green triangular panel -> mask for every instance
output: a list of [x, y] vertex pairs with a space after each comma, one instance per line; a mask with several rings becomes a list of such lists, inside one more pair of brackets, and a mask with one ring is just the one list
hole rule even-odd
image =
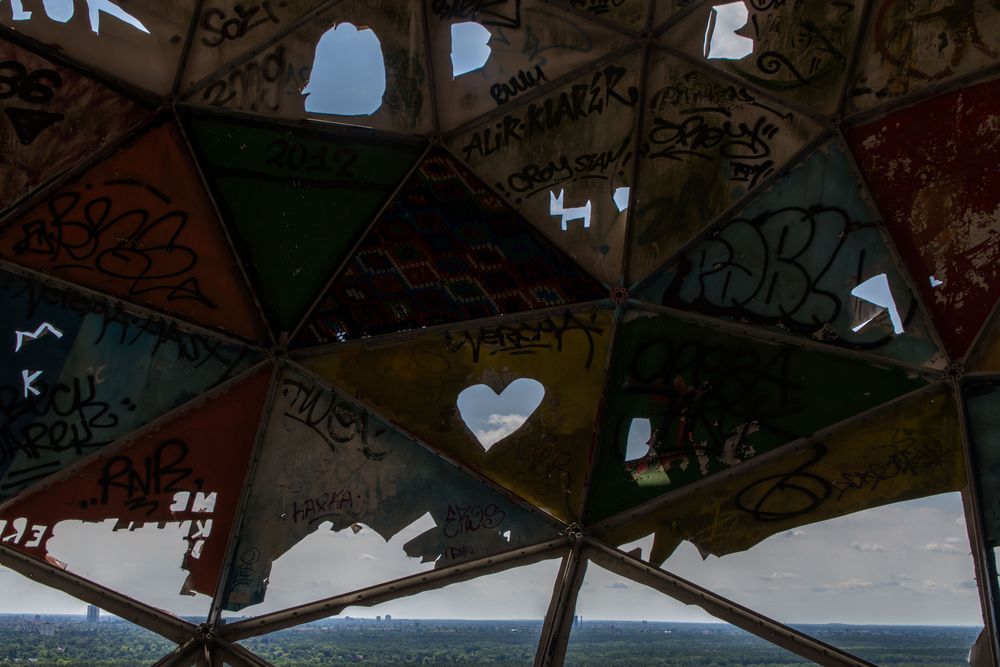
[[189, 121], [192, 139], [220, 208], [235, 233], [235, 241], [248, 266], [265, 309], [279, 331], [292, 331], [306, 309], [420, 154], [420, 146], [370, 140], [362, 141], [324, 133], [196, 116]]
[[[738, 337], [682, 322], [670, 316], [634, 311], [627, 313], [616, 334], [601, 438], [599, 459], [593, 482], [588, 516], [591, 521], [604, 518], [673, 489], [695, 482], [795, 439], [803, 437], [925, 385], [922, 378], [833, 355]], [[649, 419], [649, 450], [641, 456], [628, 456], [627, 440], [634, 419]]]

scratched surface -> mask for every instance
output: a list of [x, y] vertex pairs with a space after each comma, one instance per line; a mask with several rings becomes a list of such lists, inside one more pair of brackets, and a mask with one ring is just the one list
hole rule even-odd
[[278, 331], [292, 331], [307, 309], [419, 155], [421, 146], [373, 141], [364, 142], [303, 130], [293, 130], [253, 123], [194, 117], [189, 124], [191, 139], [226, 220], [234, 227], [235, 241], [255, 279], [257, 292]]
[[1000, 148], [1000, 112], [997, 108], [1000, 81], [974, 86], [929, 100], [851, 130], [847, 136], [879, 208], [952, 359], [963, 357], [1000, 295], [1000, 172], [997, 168], [997, 153]]
[[960, 432], [954, 400], [949, 393], [936, 393], [894, 408], [870, 422], [805, 445], [748, 474], [732, 475], [604, 537], [618, 545], [655, 533], [654, 545], [648, 559], [658, 565], [669, 557], [683, 539], [693, 543], [703, 555], [723, 556], [748, 549], [772, 535], [805, 525], [896, 502], [961, 490], [966, 484]]
[[[350, 535], [349, 528], [364, 524], [387, 542], [429, 512], [435, 525], [401, 546], [413, 564], [433, 562], [439, 568], [552, 539], [558, 532], [555, 523], [509, 500], [416, 443], [340, 395], [289, 369], [280, 380], [249, 496], [246, 518], [239, 530], [225, 598], [225, 608], [234, 611], [263, 602], [273, 562], [310, 534], [322, 529]], [[342, 594], [348, 590], [316, 590], [312, 597]], [[325, 569], [338, 566], [332, 563], [321, 566], [315, 574], [322, 579]]]
[[1000, 12], [994, 0], [875, 0], [870, 24], [850, 93], [854, 108], [866, 109], [956, 78], [995, 63], [1000, 56]]
[[986, 537], [990, 544], [996, 544], [1000, 538], [1000, 383], [993, 381], [970, 384], [964, 390], [965, 406], [968, 422], [969, 439], [977, 470]]
[[[877, 215], [864, 203], [847, 157], [838, 144], [830, 143], [815, 152], [721, 227], [710, 230], [702, 240], [688, 248], [674, 265], [632, 295], [663, 305], [763, 325], [841, 347], [870, 352], [906, 362], [942, 368], [948, 363], [935, 344], [914, 296], [898, 271], [875, 223]], [[903, 330], [898, 335], [889, 312], [851, 294], [854, 287], [884, 274]]]
[[[848, 62], [859, 26], [863, 4], [854, 0], [838, 0], [831, 2], [785, 2], [781, 0], [752, 0], [745, 4], [749, 11], [747, 23], [735, 32], [736, 36], [753, 42], [744, 42], [751, 52], [739, 59], [712, 56], [711, 37], [722, 37], [723, 32], [714, 33], [715, 7], [733, 4], [728, 0], [713, 0], [701, 4], [661, 38], [666, 44], [682, 49], [697, 58], [737, 76], [766, 93], [805, 104], [824, 113], [835, 113], [847, 73]], [[735, 39], [730, 32], [729, 40]]]
[[132, 530], [148, 524], [175, 523], [190, 526], [184, 538], [189, 544], [180, 566], [190, 573], [180, 593], [214, 594], [253, 444], [271, 373], [262, 372], [233, 387], [230, 391], [182, 415], [103, 460], [95, 460], [81, 467], [72, 477], [46, 489], [25, 494], [0, 509], [0, 533], [5, 543], [44, 561], [48, 556], [65, 563], [65, 554], [47, 552], [47, 542], [58, 534], [61, 521], [81, 520], [91, 522], [119, 519], [116, 529]]
[[242, 56], [258, 45], [286, 30], [298, 19], [321, 4], [323, 0], [257, 0], [249, 2], [245, 0], [204, 0], [185, 64], [182, 82], [182, 90], [197, 83], [220, 68]]
[[[0, 23], [47, 45], [54, 50], [79, 62], [130, 84], [160, 95], [170, 93], [183, 48], [183, 42], [193, 17], [196, 0], [176, 0], [166, 3], [161, 0], [135, 0], [100, 3], [83, 0], [72, 0], [68, 3], [47, 3], [32, 1], [17, 3], [4, 3], [0, 8]], [[25, 13], [14, 12], [14, 4], [22, 5]]]
[[210, 327], [227, 330], [248, 339], [261, 340], [265, 334], [247, 285], [243, 281], [211, 203], [175, 126], [165, 125], [152, 130], [51, 195], [19, 219], [8, 222], [0, 232], [0, 257]]
[[[431, 52], [435, 65], [435, 89], [438, 99], [438, 116], [443, 130], [452, 129], [485, 113], [507, 107], [533, 89], [546, 86], [548, 82], [626, 45], [631, 40], [625, 34], [579, 18], [540, 0], [521, 0], [482, 11], [475, 4], [466, 8], [460, 3], [430, 3], [428, 12]], [[454, 77], [451, 65], [452, 25], [474, 20], [489, 32], [489, 57], [482, 68]]]
[[0, 71], [3, 83], [0, 104], [4, 116], [0, 121], [0, 210], [11, 205], [35, 187], [60, 174], [144, 118], [144, 111], [126, 99], [84, 76], [7, 42], [0, 42]]
[[[142, 320], [69, 292], [62, 292], [0, 271], [0, 312], [4, 313], [5, 331], [0, 351], [0, 498], [12, 496], [32, 483], [90, 453], [246, 369], [258, 359], [247, 350], [178, 329], [170, 319]], [[16, 349], [18, 331], [34, 333], [46, 322], [62, 334], [61, 338], [46, 329], [40, 337], [22, 337], [20, 350]], [[22, 370], [30, 376], [40, 372], [30, 384], [38, 393], [26, 390]]]
[[[601, 446], [588, 509], [588, 520], [604, 518], [668, 491], [715, 474], [750, 458], [831, 425], [925, 385], [924, 381], [901, 372], [831, 355], [737, 337], [681, 322], [666, 315], [655, 316], [631, 310], [617, 330], [600, 438]], [[647, 456], [625, 463], [626, 443], [633, 418], [649, 419], [652, 445]]]
[[753, 93], [722, 78], [708, 70], [700, 69], [659, 53], [651, 63], [645, 102], [643, 135], [639, 148], [638, 196], [633, 221], [627, 283], [637, 283], [666, 262], [686, 242], [781, 166], [822, 129], [810, 120], [773, 102], [757, 98]]
[[[606, 310], [562, 315], [502, 325], [419, 335], [404, 343], [346, 346], [327, 356], [304, 358], [302, 363], [428, 443], [458, 459], [563, 520], [577, 519], [588, 459], [594, 439], [594, 424], [605, 375], [603, 368], [610, 335], [611, 314]], [[545, 392], [541, 403], [518, 430], [486, 449], [465, 424], [456, 403], [460, 391], [481, 383], [500, 395], [514, 379], [531, 378], [542, 384]]]
[[[195, 104], [227, 108], [264, 115], [299, 119], [310, 117], [324, 120], [409, 133], [430, 133], [433, 128], [432, 103], [424, 42], [423, 12], [420, 0], [353, 0], [339, 3], [281, 39], [276, 44], [231, 70], [214, 77], [210, 83], [191, 93], [187, 100]], [[350, 23], [360, 30], [369, 29], [377, 36], [385, 69], [385, 90], [380, 107], [371, 115], [338, 115], [306, 111], [306, 94], [320, 96], [323, 88], [333, 89], [337, 86], [359, 86], [361, 81], [317, 80], [311, 83], [316, 90], [307, 91], [320, 40], [328, 31], [342, 23]]]
[[[518, 211], [592, 274], [611, 286], [620, 282], [627, 211], [619, 211], [613, 198], [617, 189], [630, 186], [639, 100], [638, 81], [641, 58], [633, 53], [510, 111], [506, 115], [449, 139], [449, 147], [487, 182], [494, 185]], [[576, 213], [553, 214], [553, 199], [563, 194], [560, 209], [572, 210]], [[589, 204], [589, 219], [578, 212]]]
[[309, 319], [295, 345], [301, 347], [521, 311], [601, 299], [609, 292], [507, 206], [478, 179], [443, 150], [433, 150], [394, 201], [376, 223]]

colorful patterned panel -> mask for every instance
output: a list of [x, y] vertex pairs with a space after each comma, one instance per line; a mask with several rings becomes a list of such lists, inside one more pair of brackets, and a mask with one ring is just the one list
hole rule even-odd
[[955, 359], [962, 358], [1000, 295], [1000, 172], [997, 168], [997, 155], [1000, 150], [997, 108], [1000, 82], [991, 82], [935, 98], [849, 131], [848, 139], [880, 209], [925, 303], [929, 308], [948, 353]]
[[6, 42], [0, 42], [0, 79], [3, 83], [0, 104], [4, 116], [0, 121], [4, 129], [0, 134], [0, 210], [12, 204], [38, 185], [63, 172], [109, 140], [118, 136], [144, 118], [145, 112], [124, 98], [73, 71]]
[[539, 308], [599, 299], [609, 292], [514, 213], [477, 178], [442, 150], [431, 153], [374, 227], [314, 313], [295, 345], [317, 344]]
[[632, 232], [628, 283], [638, 282], [668, 261], [676, 250], [778, 168], [822, 130], [817, 124], [773, 102], [757, 98], [753, 93], [711, 73], [658, 53], [651, 62], [640, 156], [637, 199]]
[[[832, 142], [817, 151], [730, 220], [685, 251], [679, 262], [632, 295], [665, 305], [769, 326], [842, 347], [868, 351], [910, 363], [943, 367], [947, 362], [936, 346], [911, 291], [897, 271], [870, 209], [863, 201], [848, 158], [838, 144]], [[866, 293], [876, 284], [889, 292]], [[853, 295], [857, 288], [870, 299]]]
[[995, 0], [875, 0], [873, 8], [871, 22], [851, 92], [854, 106], [860, 109], [867, 109], [903, 96], [923, 90], [996, 63], [1000, 53], [1000, 17]]
[[[438, 449], [455, 456], [516, 493], [565, 520], [577, 518], [594, 435], [594, 426], [605, 376], [603, 368], [611, 331], [611, 314], [605, 310], [562, 315], [465, 330], [460, 329], [410, 338], [408, 342], [377, 346], [345, 345], [330, 355], [303, 359], [304, 364]], [[463, 422], [457, 403], [460, 392], [481, 384], [493, 395], [487, 404], [502, 405], [501, 397], [512, 381], [526, 377], [543, 384], [545, 394], [517, 431], [486, 447]]]
[[960, 431], [954, 401], [949, 393], [936, 393], [894, 408], [870, 422], [844, 430], [820, 441], [793, 446], [769, 463], [743, 475], [736, 468], [725, 478], [605, 537], [618, 545], [652, 533], [656, 535], [650, 561], [658, 565], [668, 558], [682, 540], [690, 541], [704, 554], [720, 556], [749, 549], [767, 537], [794, 528], [883, 505], [962, 489], [966, 483]]
[[[588, 517], [595, 521], [672, 490], [722, 471], [745, 460], [881, 404], [924, 385], [925, 381], [900, 371], [874, 367], [846, 358], [736, 337], [681, 322], [665, 315], [653, 316], [633, 310], [617, 331], [601, 437], [600, 457], [593, 484]], [[626, 463], [626, 441], [634, 419], [649, 419], [651, 444], [646, 454]]]
[[[452, 129], [485, 113], [517, 102], [525, 93], [625, 46], [631, 39], [618, 31], [590, 22], [540, 0], [523, 0], [509, 5], [510, 15], [500, 9], [488, 16], [477, 4], [455, 3], [432, 3], [429, 12], [431, 54], [435, 65], [435, 92], [438, 97], [438, 117], [443, 130]], [[483, 51], [472, 50], [473, 43]], [[483, 55], [489, 56], [480, 64]]]
[[250, 367], [257, 360], [246, 349], [180, 330], [169, 320], [142, 320], [71, 292], [61, 292], [0, 271], [0, 312], [5, 314], [0, 353], [0, 499], [13, 495], [37, 480], [52, 473]]
[[166, 125], [152, 130], [50, 196], [20, 219], [9, 223], [0, 231], [0, 256], [71, 281], [251, 339], [262, 339], [265, 334], [250, 293], [241, 276], [207, 194], [174, 126]]
[[255, 277], [260, 297], [279, 331], [293, 331], [299, 320], [419, 155], [421, 147], [373, 141], [365, 142], [320, 133], [197, 117], [190, 122], [192, 139], [224, 215], [235, 229], [236, 241]]
[[970, 443], [978, 475], [979, 491], [987, 542], [993, 545], [1000, 543], [1000, 383], [994, 382], [975, 383], [966, 387], [964, 393]]
[[195, 0], [130, 0], [102, 0], [85, 2], [10, 2], [0, 7], [0, 23], [18, 32], [48, 45], [53, 49], [86, 65], [106, 72], [116, 78], [157, 94], [170, 94], [196, 4]]
[[[280, 382], [250, 492], [246, 518], [239, 532], [224, 605], [232, 611], [263, 602], [273, 562], [310, 534], [322, 528], [340, 532], [362, 523], [387, 541], [429, 512], [436, 526], [402, 545], [407, 556], [442, 567], [552, 539], [559, 531], [554, 523], [508, 500], [345, 399], [290, 369]], [[316, 591], [316, 597], [343, 591]]]
[[[848, 67], [848, 61], [858, 28], [864, 3], [857, 0], [818, 3], [757, 0], [746, 3], [729, 0], [714, 0], [702, 4], [662, 37], [663, 42], [688, 53], [738, 77], [768, 93], [808, 105], [829, 114], [837, 110]], [[734, 9], [744, 21], [734, 29], [728, 12]]]
[[40, 559], [60, 561], [60, 553], [48, 553], [47, 542], [59, 532], [59, 522], [73, 520], [96, 522], [118, 518], [117, 528], [132, 530], [145, 525], [172, 522], [191, 526], [185, 538], [189, 545], [181, 566], [190, 573], [181, 594], [214, 594], [246, 472], [271, 374], [265, 371], [235, 386], [229, 392], [185, 413], [114, 454], [81, 467], [73, 476], [47, 489], [27, 494], [0, 510], [0, 530], [17, 530], [18, 536], [5, 542]]
[[421, 0], [354, 0], [338, 3], [259, 54], [190, 94], [189, 102], [267, 115], [300, 119], [306, 117], [408, 133], [430, 133], [433, 129], [432, 99], [424, 42], [423, 8]]
[[201, 11], [186, 60], [182, 84], [183, 89], [195, 84], [251, 49], [287, 29], [308, 12], [322, 4], [321, 0], [213, 0], [205, 0], [201, 6]]
[[610, 286], [620, 283], [625, 237], [625, 226], [639, 103], [638, 81], [641, 59], [637, 53], [618, 60], [507, 113], [503, 117], [456, 136], [448, 142], [452, 150], [505, 196], [525, 217], [589, 271]]

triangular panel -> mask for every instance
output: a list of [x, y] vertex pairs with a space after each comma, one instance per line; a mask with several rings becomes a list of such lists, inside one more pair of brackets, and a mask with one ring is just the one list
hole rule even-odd
[[669, 306], [773, 327], [841, 347], [867, 351], [911, 363], [943, 367], [947, 363], [935, 344], [914, 297], [900, 274], [875, 222], [877, 218], [864, 202], [847, 155], [836, 142], [819, 149], [732, 218], [686, 250], [677, 264], [634, 292], [633, 296]]
[[192, 139], [222, 212], [234, 229], [235, 240], [255, 278], [261, 301], [276, 324], [276, 331], [292, 332], [311, 302], [420, 154], [419, 146], [353, 139], [304, 130], [287, 129], [203, 117], [190, 120]]
[[985, 338], [981, 350], [975, 364], [975, 370], [980, 371], [1000, 371], [1000, 323], [983, 332]]
[[729, 73], [771, 94], [810, 106], [823, 113], [832, 114], [837, 110], [864, 3], [856, 0], [837, 2], [748, 2], [725, 0], [713, 0], [701, 4], [661, 37], [664, 42]]
[[256, 307], [231, 253], [223, 231], [181, 137], [174, 125], [165, 125], [152, 130], [51, 195], [21, 218], [10, 222], [0, 231], [0, 255], [17, 263], [215, 328], [227, 330], [249, 339], [262, 339], [265, 335]]
[[599, 299], [607, 296], [607, 291], [505, 204], [476, 177], [444, 151], [431, 152], [371, 230], [312, 315], [296, 346], [348, 340], [355, 338]]
[[[290, 369], [280, 381], [249, 493], [246, 517], [239, 531], [224, 606], [233, 611], [263, 602], [273, 562], [310, 534], [323, 528], [338, 532], [363, 524], [387, 541], [429, 512], [436, 525], [403, 545], [407, 555], [443, 567], [552, 539], [559, 533], [556, 524], [516, 504], [461, 471], [344, 398]], [[341, 594], [342, 590], [315, 591], [315, 596]]]
[[312, 118], [407, 133], [430, 133], [433, 129], [432, 97], [424, 43], [423, 11], [420, 0], [353, 0], [337, 3], [273, 45], [215, 78], [189, 95], [190, 102], [271, 116], [300, 119]]
[[996, 116], [1000, 82], [990, 82], [934, 98], [849, 131], [848, 138], [878, 206], [925, 303], [929, 309], [946, 348], [954, 360], [963, 357], [1000, 296], [1000, 170], [996, 169], [1000, 140]]
[[107, 0], [90, 0], [86, 2], [8, 2], [0, 14], [0, 23], [18, 32], [48, 45], [54, 50], [130, 84], [161, 95], [170, 94], [196, 4], [196, 0], [174, 0], [166, 4], [160, 0], [132, 0], [121, 4]]
[[625, 34], [582, 19], [540, 0], [520, 0], [483, 11], [479, 6], [460, 3], [431, 3], [429, 14], [431, 54], [434, 61], [435, 92], [438, 100], [438, 116], [442, 130], [452, 129], [483, 114], [509, 104], [530, 91], [625, 46], [631, 40]]
[[[592, 274], [611, 286], [619, 284], [624, 246], [626, 211], [634, 154], [641, 60], [637, 52], [618, 60], [511, 111], [504, 116], [450, 139], [449, 147], [489, 183], [493, 184], [523, 215]], [[579, 151], [566, 151], [566, 145], [580, 146]]]
[[63, 172], [109, 140], [120, 135], [144, 117], [144, 111], [124, 98], [76, 72], [7, 42], [0, 42], [0, 61], [9, 94], [2, 95], [0, 126], [5, 128], [0, 134], [0, 210], [12, 204], [38, 185]]
[[6, 543], [40, 559], [61, 561], [59, 553], [48, 553], [47, 542], [59, 534], [59, 523], [72, 520], [96, 522], [117, 518], [117, 528], [132, 530], [147, 524], [186, 523], [191, 527], [185, 538], [189, 545], [182, 566], [190, 573], [182, 593], [214, 594], [240, 495], [271, 373], [263, 372], [231, 388], [228, 392], [183, 414], [104, 459], [91, 462], [49, 488], [20, 497], [0, 512], [0, 524], [20, 525], [22, 536]]
[[[841, 357], [747, 339], [680, 322], [669, 316], [630, 311], [617, 330], [601, 437], [600, 458], [593, 482], [588, 518], [599, 519], [721, 471], [797, 438], [803, 437], [925, 385], [925, 381], [901, 371], [879, 368]], [[629, 433], [643, 419], [648, 432], [646, 445], [630, 457]]]
[[6, 273], [0, 273], [0, 308], [7, 331], [0, 352], [2, 415], [0, 422], [0, 499], [7, 497], [101, 447], [248, 368], [256, 359], [246, 349], [182, 330], [170, 321], [141, 319], [73, 293], [59, 291]]
[[874, 0], [865, 42], [861, 47], [860, 59], [850, 94], [855, 108], [865, 109], [940, 85], [981, 68], [996, 64], [1000, 51], [1000, 13], [992, 0], [961, 0], [956, 2], [942, 3], [931, 0]]
[[974, 461], [984, 525], [984, 538], [991, 546], [1000, 542], [1000, 383], [992, 381], [971, 384], [964, 388], [963, 394], [968, 422], [969, 441]]
[[701, 554], [720, 556], [746, 550], [773, 534], [878, 506], [958, 490], [965, 486], [964, 460], [955, 402], [949, 393], [941, 392], [923, 396], [898, 406], [864, 424], [851, 427], [819, 441], [797, 445], [772, 462], [741, 475], [722, 480], [606, 536], [616, 544], [628, 542], [651, 533], [656, 535], [650, 560], [657, 565], [667, 559], [682, 540], [693, 542]]
[[815, 123], [775, 102], [761, 98], [715, 74], [658, 53], [650, 65], [643, 130], [639, 153], [638, 195], [631, 233], [628, 282], [637, 283], [671, 258], [672, 254], [705, 226], [779, 168], [822, 129]]
[[[304, 364], [376, 409], [434, 447], [443, 450], [562, 519], [577, 518], [593, 439], [593, 430], [605, 375], [603, 367], [611, 330], [611, 315], [608, 311], [557, 314], [546, 318], [425, 334], [404, 343], [345, 346], [328, 355], [303, 359]], [[484, 406], [502, 405], [503, 392], [516, 380], [526, 378], [539, 382], [545, 391], [528, 414], [506, 415], [495, 409], [496, 426], [503, 426], [511, 417], [521, 417], [523, 425], [502, 439], [485, 446], [467, 426], [458, 407], [460, 393], [477, 385]]]

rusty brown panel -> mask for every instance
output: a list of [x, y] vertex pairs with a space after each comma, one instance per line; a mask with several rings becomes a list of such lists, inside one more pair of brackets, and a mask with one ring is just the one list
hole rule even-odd
[[[443, 130], [452, 129], [487, 112], [510, 105], [529, 91], [627, 45], [632, 40], [620, 32], [589, 22], [540, 0], [524, 0], [505, 6], [509, 11], [488, 17], [484, 12], [466, 11], [440, 3], [432, 3], [428, 16], [439, 120]], [[453, 26], [476, 22], [484, 35], [489, 34], [489, 57], [481, 68], [454, 77], [451, 59]]]
[[242, 0], [205, 0], [202, 5], [186, 60], [181, 89], [191, 86], [261, 43], [273, 37], [308, 12], [322, 4], [323, 0], [257, 0], [249, 2]]
[[1000, 7], [996, 0], [875, 0], [866, 39], [850, 93], [853, 108], [863, 110], [950, 80], [984, 67], [996, 64], [1000, 56]]
[[0, 108], [5, 116], [0, 121], [4, 129], [0, 136], [0, 210], [14, 203], [38, 185], [63, 172], [109, 140], [119, 136], [146, 116], [146, 112], [123, 97], [74, 71], [6, 42], [0, 42]]
[[213, 208], [177, 129], [172, 125], [163, 125], [150, 131], [49, 196], [28, 213], [0, 229], [0, 257], [204, 325], [226, 330], [248, 339], [262, 340], [266, 334], [249, 291], [241, 276]]
[[985, 344], [975, 366], [975, 370], [982, 371], [1000, 371], [1000, 325], [994, 325], [990, 331], [986, 332], [986, 337]]
[[[852, 49], [860, 25], [863, 3], [859, 0], [841, 0], [837, 2], [785, 2], [781, 0], [751, 0], [745, 3], [731, 0], [714, 0], [700, 5], [660, 38], [666, 43], [742, 79], [768, 93], [806, 105], [824, 113], [833, 113], [837, 109]], [[748, 10], [746, 23], [734, 32], [725, 28], [719, 12], [734, 6]], [[711, 47], [717, 40], [729, 46], [734, 40], [744, 45], [748, 52], [738, 59], [734, 55], [719, 57]]]
[[[419, 0], [354, 0], [336, 4], [272, 46], [234, 69], [221, 75], [190, 95], [189, 102], [284, 118], [313, 118], [407, 133], [428, 133], [433, 130], [432, 100], [425, 48], [423, 9]], [[386, 78], [380, 107], [368, 115], [337, 115], [307, 108], [325, 93], [320, 92], [340, 83], [312, 76], [322, 39], [343, 24], [351, 24], [360, 32], [371, 30], [377, 38]], [[365, 56], [373, 56], [369, 42]]]
[[118, 518], [116, 529], [134, 529], [146, 524], [189, 523], [191, 527], [184, 539], [189, 543], [181, 566], [190, 573], [181, 593], [197, 592], [210, 596], [214, 594], [240, 495], [270, 378], [270, 371], [261, 373], [230, 389], [227, 393], [181, 415], [115, 453], [82, 466], [73, 475], [50, 487], [22, 495], [0, 513], [0, 533], [4, 542], [35, 557], [56, 564], [64, 562], [59, 553], [48, 553], [47, 544], [63, 521], [99, 522]]
[[644, 110], [643, 131], [639, 146], [638, 196], [635, 204], [627, 278], [630, 283], [638, 282], [668, 261], [680, 247], [769, 176], [823, 130], [817, 123], [772, 101], [763, 99], [750, 91], [711, 72], [659, 54], [651, 63]]
[[39, 41], [85, 65], [107, 73], [116, 78], [157, 94], [170, 93], [195, 5], [197, 0], [144, 0], [93, 2], [74, 0], [69, 3], [44, 3], [38, 0], [25, 0], [19, 4], [21, 11], [9, 2], [0, 9], [0, 23]]

